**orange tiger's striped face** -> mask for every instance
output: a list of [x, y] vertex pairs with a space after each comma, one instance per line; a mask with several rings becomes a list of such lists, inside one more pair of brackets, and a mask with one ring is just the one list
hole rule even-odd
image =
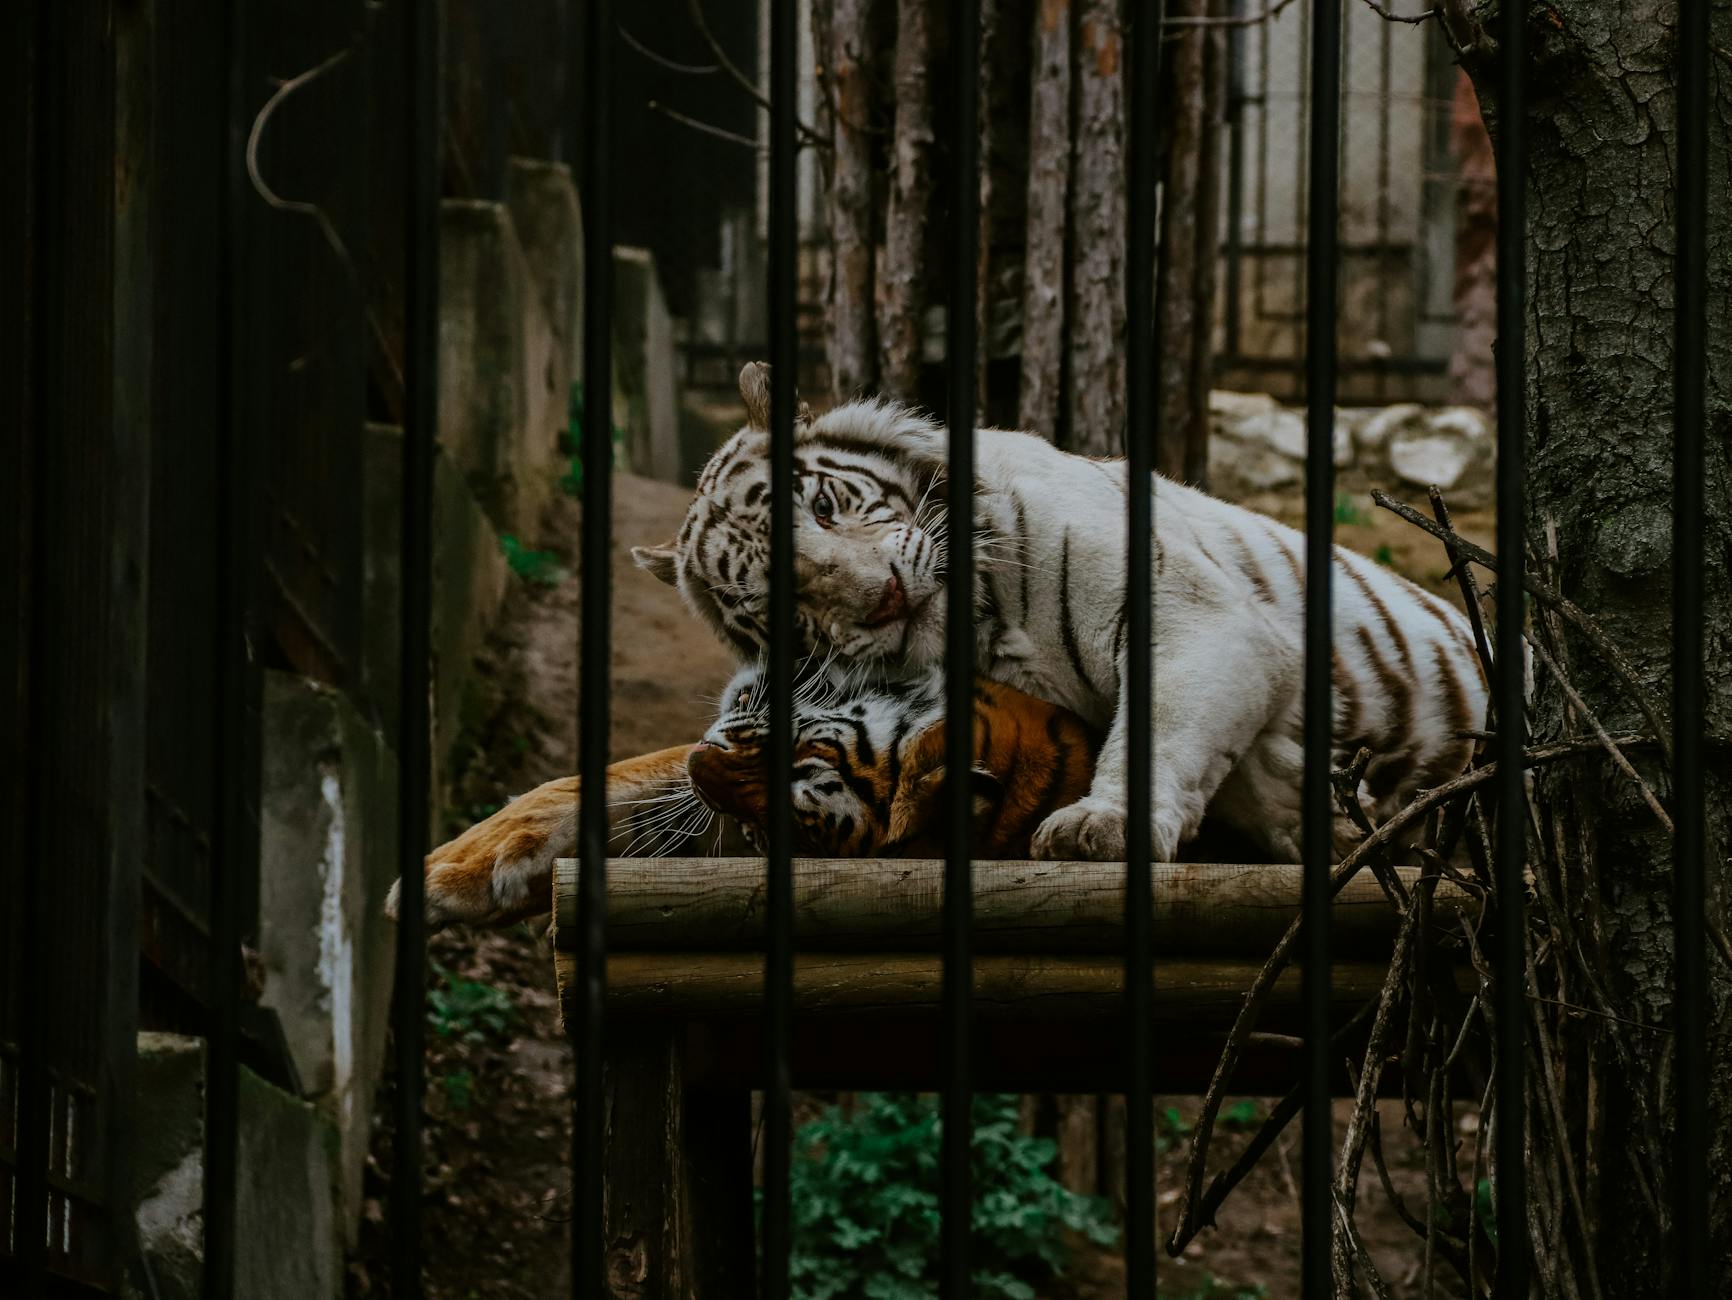
[[[941, 702], [928, 689], [894, 685], [851, 694], [834, 682], [812, 677], [797, 684], [794, 720], [794, 764], [790, 784], [796, 853], [830, 857], [868, 856], [889, 850], [900, 751], [911, 737], [941, 717]], [[738, 819], [752, 845], [763, 852], [768, 818], [768, 703], [760, 671], [754, 667], [737, 673], [724, 696], [721, 714], [687, 761], [693, 789], [709, 807]]]
[[[934, 673], [916, 683], [888, 683], [857, 690], [818, 678], [797, 683], [794, 719], [794, 764], [790, 784], [796, 853], [823, 857], [932, 856], [944, 851], [947, 808], [943, 675]], [[1026, 858], [1035, 829], [1047, 814], [1088, 790], [1097, 740], [1075, 715], [998, 683], [976, 683], [974, 766], [968, 775], [973, 797], [975, 852], [981, 857]], [[724, 697], [722, 714], [687, 760], [692, 788], [707, 805], [738, 820], [756, 849], [763, 851], [768, 812], [768, 711], [760, 671], [754, 668], [739, 672]]]

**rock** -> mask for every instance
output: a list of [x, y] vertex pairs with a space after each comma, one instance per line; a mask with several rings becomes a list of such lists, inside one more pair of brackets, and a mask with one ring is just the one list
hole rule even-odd
[[1362, 452], [1379, 450], [1387, 444], [1392, 436], [1399, 433], [1424, 429], [1426, 420], [1425, 408], [1417, 404], [1407, 403], [1378, 409], [1358, 426], [1356, 440]]
[[1389, 465], [1394, 474], [1405, 483], [1422, 488], [1434, 485], [1446, 492], [1458, 483], [1472, 460], [1471, 452], [1464, 439], [1448, 434], [1428, 433], [1416, 436], [1404, 435], [1391, 442], [1388, 451]]

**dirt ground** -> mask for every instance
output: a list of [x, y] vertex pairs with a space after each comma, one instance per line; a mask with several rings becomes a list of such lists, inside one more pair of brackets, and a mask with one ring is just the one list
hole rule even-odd
[[[434, 936], [435, 1006], [455, 1008], [445, 1033], [430, 1033], [426, 1063], [425, 1273], [429, 1300], [561, 1300], [569, 1294], [567, 1205], [571, 1055], [559, 1025], [546, 942], [519, 927], [501, 933], [457, 932]], [[562, 495], [547, 510], [538, 546], [553, 557], [537, 581], [514, 581], [496, 634], [479, 665], [457, 773], [444, 794], [449, 834], [490, 813], [509, 796], [572, 770], [576, 746], [580, 509]], [[612, 753], [616, 759], [697, 737], [732, 666], [715, 639], [686, 613], [674, 592], [630, 564], [628, 548], [672, 537], [690, 494], [685, 489], [620, 475], [615, 484]], [[1227, 1201], [1216, 1230], [1206, 1232], [1176, 1260], [1160, 1255], [1159, 1292], [1167, 1300], [1236, 1300], [1242, 1296], [1286, 1297], [1298, 1294], [1297, 1131], [1293, 1130]], [[1339, 540], [1454, 598], [1441, 549], [1367, 500], [1344, 501], [1337, 512]], [[391, 1095], [389, 1083], [380, 1096], [361, 1242], [348, 1267], [351, 1298], [389, 1295], [386, 1243]], [[1360, 1222], [1370, 1251], [1399, 1300], [1420, 1295], [1418, 1239], [1399, 1221], [1374, 1175], [1362, 1181]], [[1042, 1288], [1043, 1300], [1109, 1300], [1124, 1293], [1118, 1252], [1079, 1248], [1065, 1279]], [[1394, 1105], [1385, 1104], [1383, 1127], [1393, 1183], [1411, 1201], [1423, 1205], [1424, 1167]], [[1174, 1211], [1186, 1148], [1180, 1142], [1158, 1159], [1158, 1212], [1165, 1221]], [[1483, 512], [1458, 516], [1457, 525], [1476, 540], [1489, 540], [1491, 518]], [[1298, 522], [1299, 502], [1280, 499], [1254, 503], [1289, 522]], [[1218, 1168], [1248, 1137], [1221, 1132], [1214, 1143]], [[1196, 1098], [1166, 1098], [1187, 1121], [1197, 1110]], [[1453, 1295], [1440, 1264], [1438, 1295]]]

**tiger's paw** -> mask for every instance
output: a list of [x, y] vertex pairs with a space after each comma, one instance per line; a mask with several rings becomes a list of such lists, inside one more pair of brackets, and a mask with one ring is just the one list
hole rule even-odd
[[[574, 808], [570, 795], [558, 789], [539, 799], [548, 786], [508, 803], [493, 815], [427, 855], [424, 876], [424, 914], [430, 932], [456, 923], [496, 928], [549, 914], [554, 859], [563, 851], [569, 853], [573, 839]], [[384, 905], [387, 915], [397, 920], [401, 906], [401, 881], [393, 882]]]
[[1086, 797], [1048, 816], [1037, 830], [1032, 842], [1031, 854], [1035, 859], [1112, 861], [1123, 860], [1125, 844], [1126, 809], [1122, 805], [1091, 797]]

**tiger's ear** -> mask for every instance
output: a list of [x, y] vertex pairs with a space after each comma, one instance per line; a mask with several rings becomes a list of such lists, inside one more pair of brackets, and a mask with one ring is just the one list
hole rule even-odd
[[636, 564], [667, 585], [677, 585], [676, 549], [671, 543], [657, 546], [633, 546], [631, 553]]
[[[765, 362], [750, 362], [743, 367], [739, 377], [739, 390], [745, 407], [747, 427], [759, 431], [769, 432], [771, 420], [771, 367]], [[810, 424], [812, 416], [808, 405], [795, 393], [795, 424], [797, 428]]]
[[[893, 843], [906, 840], [935, 823], [946, 814], [942, 796], [946, 786], [947, 769], [941, 766], [916, 776], [893, 800], [889, 828], [889, 841]], [[969, 776], [972, 793], [972, 811], [975, 819], [985, 815], [999, 802], [1003, 794], [1003, 783], [991, 771], [978, 767], [970, 769]]]
[[976, 766], [970, 770], [970, 778], [973, 795], [973, 812], [976, 819], [989, 812], [1002, 798], [1004, 792], [1002, 783], [993, 772]]

